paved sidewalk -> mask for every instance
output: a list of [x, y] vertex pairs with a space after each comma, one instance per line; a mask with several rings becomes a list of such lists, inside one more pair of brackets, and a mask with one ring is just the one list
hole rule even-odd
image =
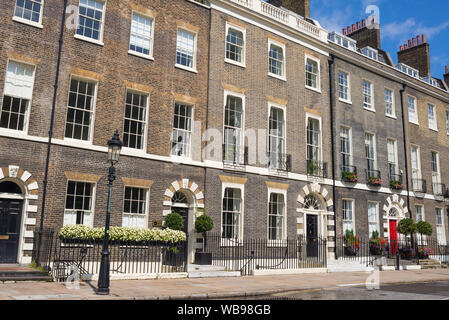
[[[82, 300], [114, 299], [125, 300], [142, 300], [173, 299], [177, 300], [215, 298], [230, 298], [271, 294], [284, 292], [347, 286], [364, 285], [371, 274], [365, 273], [322, 273], [318, 274], [312, 274], [226, 278], [163, 279], [157, 280], [125, 280], [111, 281], [111, 294], [107, 296], [99, 296], [95, 294], [96, 282], [86, 283], [81, 283], [78, 289], [69, 289], [63, 283], [28, 282], [6, 283], [0, 285], [0, 300], [41, 300], [45, 299]], [[434, 269], [432, 270], [388, 271], [380, 272], [380, 285], [387, 284], [441, 281], [449, 281], [449, 269]]]

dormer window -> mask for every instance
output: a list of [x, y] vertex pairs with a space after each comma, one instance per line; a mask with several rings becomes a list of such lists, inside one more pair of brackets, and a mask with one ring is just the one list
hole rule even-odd
[[350, 50], [355, 51], [356, 51], [356, 46], [357, 42], [354, 40], [338, 33], [334, 32], [333, 32], [329, 34], [329, 40], [334, 43], [344, 47]]
[[379, 56], [378, 52], [379, 51], [370, 47], [366, 47], [362, 49], [361, 50], [362, 54], [372, 59], [377, 61]]

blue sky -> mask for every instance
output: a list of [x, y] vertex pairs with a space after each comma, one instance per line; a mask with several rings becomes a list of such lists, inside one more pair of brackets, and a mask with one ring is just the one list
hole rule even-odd
[[311, 17], [319, 21], [322, 26], [330, 31], [337, 31], [341, 33], [343, 28], [367, 18], [370, 14], [365, 12], [368, 5], [378, 5], [380, 16], [382, 49], [389, 52], [394, 62], [397, 63], [397, 52], [401, 44], [405, 44], [407, 40], [422, 34], [426, 35], [427, 41], [430, 45], [431, 67], [432, 76], [442, 79], [445, 65], [449, 65], [449, 0], [443, 0], [434, 1], [413, 0], [310, 0], [311, 6]]

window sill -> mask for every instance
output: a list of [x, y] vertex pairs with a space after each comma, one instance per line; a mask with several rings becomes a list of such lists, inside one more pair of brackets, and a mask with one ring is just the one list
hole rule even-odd
[[130, 50], [129, 49], [128, 54], [138, 57], [152, 61], [154, 61], [154, 57], [149, 55], [147, 55], [140, 53]]
[[244, 63], [237, 62], [233, 60], [227, 58], [226, 57], [224, 61], [227, 63], [237, 66], [244, 68], [246, 68], [246, 64]]
[[410, 120], [409, 119], [409, 123], [419, 126], [419, 122], [414, 121]]
[[321, 92], [322, 94], [321, 89], [319, 89], [305, 85], [305, 88], [321, 94]]
[[352, 105], [352, 101], [351, 100], [347, 100], [339, 98], [339, 101], [343, 103]]
[[429, 130], [436, 132], [438, 132], [440, 131], [436, 128], [430, 128], [429, 126]]
[[0, 128], [0, 133], [1, 133], [8, 136], [13, 137], [21, 137], [23, 138], [28, 136], [27, 132], [24, 130], [16, 130], [4, 128]]
[[41, 29], [43, 29], [43, 25], [40, 23], [38, 23], [25, 19], [14, 16], [12, 19], [13, 21], [24, 24]]
[[137, 149], [125, 147], [123, 147], [122, 150], [122, 155], [131, 155], [129, 156], [138, 155], [147, 155], [146, 150], [141, 149]]
[[89, 140], [89, 141], [73, 139], [64, 137], [63, 141], [69, 146], [78, 147], [92, 147], [93, 145], [92, 141]]
[[195, 69], [181, 65], [177, 64], [175, 64], [175, 68], [181, 69], [187, 71], [197, 74], [198, 74], [198, 71]]
[[287, 82], [287, 81], [286, 77], [283, 77], [275, 74], [269, 73], [268, 72], [268, 76], [275, 78], [279, 80], [281, 80]]
[[393, 115], [386, 114], [386, 117], [397, 120], [397, 117]]
[[103, 41], [97, 40], [83, 36], [76, 34], [74, 36], [75, 40], [76, 39], [84, 41], [101, 46], [103, 47], [104, 45]]
[[371, 108], [363, 107], [364, 110], [369, 111], [375, 113], [376, 113], [376, 110], [373, 108]]

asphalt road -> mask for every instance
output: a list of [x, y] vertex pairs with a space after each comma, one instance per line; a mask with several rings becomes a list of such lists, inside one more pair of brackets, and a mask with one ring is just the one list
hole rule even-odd
[[368, 290], [367, 288], [356, 285], [352, 286], [344, 286], [328, 289], [306, 290], [301, 291], [275, 294], [276, 295], [254, 297], [246, 300], [336, 300], [449, 300], [449, 282], [430, 282], [428, 283], [400, 284], [398, 285], [387, 285], [381, 286], [379, 290]]

